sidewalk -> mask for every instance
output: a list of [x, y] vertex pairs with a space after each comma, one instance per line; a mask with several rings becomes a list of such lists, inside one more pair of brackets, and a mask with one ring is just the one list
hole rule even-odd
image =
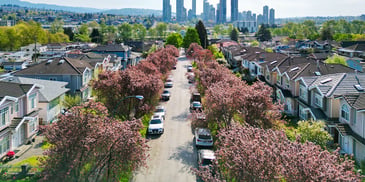
[[18, 158], [15, 159], [5, 164], [7, 165], [11, 165], [19, 162], [33, 156], [39, 156], [43, 155], [43, 151], [44, 152], [41, 147], [43, 142], [44, 136], [36, 136], [35, 138], [35, 142], [32, 143], [32, 147]]

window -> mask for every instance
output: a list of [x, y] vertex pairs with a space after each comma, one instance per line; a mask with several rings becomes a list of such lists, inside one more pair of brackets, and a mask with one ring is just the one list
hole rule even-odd
[[277, 84], [280, 85], [281, 85], [281, 77], [278, 73], [277, 78]]
[[270, 80], [270, 73], [267, 73], [266, 78], [268, 80]]
[[0, 125], [1, 127], [6, 125], [9, 121], [9, 111], [8, 107], [6, 108], [5, 108], [1, 110], [0, 111]]
[[349, 121], [349, 109], [347, 105], [345, 104], [343, 104], [341, 108], [341, 118], [346, 119], [344, 120]]
[[10, 143], [9, 136], [5, 136], [7, 137], [2, 138], [0, 142], [0, 153], [2, 154], [8, 152], [10, 149]]
[[316, 106], [321, 107], [322, 107], [322, 97], [317, 93], [315, 93], [314, 98], [314, 102]]
[[14, 110], [13, 112], [13, 105], [11, 105], [10, 108], [10, 114], [13, 114]]
[[285, 79], [285, 83], [287, 88], [290, 88], [289, 79]]
[[36, 106], [36, 94], [34, 94], [29, 97], [31, 104], [31, 109], [34, 109]]
[[59, 105], [60, 101], [60, 98], [59, 97], [53, 100], [49, 103], [49, 110], [53, 109], [55, 107], [58, 105]]
[[36, 119], [32, 120], [29, 122], [29, 133], [33, 133], [36, 129], [37, 125], [36, 124]]
[[19, 102], [15, 102], [15, 112], [19, 112]]
[[307, 90], [305, 86], [301, 85], [300, 84], [299, 93], [299, 97], [303, 100], [307, 102]]

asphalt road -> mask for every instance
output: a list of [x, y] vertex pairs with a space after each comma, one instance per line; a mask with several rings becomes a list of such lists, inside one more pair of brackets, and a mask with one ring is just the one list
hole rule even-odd
[[166, 107], [166, 119], [164, 125], [165, 129], [164, 134], [158, 137], [150, 137], [149, 145], [150, 147], [149, 158], [147, 162], [147, 167], [137, 171], [132, 180], [134, 182], [196, 182], [196, 177], [191, 172], [191, 168], [196, 166], [196, 150], [193, 144], [193, 136], [189, 119], [190, 89], [189, 91], [190, 86], [186, 77], [186, 66], [191, 63], [184, 57], [180, 57], [177, 65], [177, 69], [172, 71], [173, 77], [173, 88], [170, 88], [171, 96], [169, 101], [160, 103]]

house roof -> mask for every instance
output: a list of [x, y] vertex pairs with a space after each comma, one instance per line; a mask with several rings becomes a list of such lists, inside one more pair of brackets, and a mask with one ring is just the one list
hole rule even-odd
[[93, 52], [124, 52], [130, 49], [130, 47], [124, 45], [118, 44], [111, 44], [107, 45], [101, 45], [96, 47], [91, 50]]
[[67, 82], [53, 81], [47, 80], [35, 79], [20, 77], [16, 77], [12, 76], [3, 79], [0, 81], [5, 81], [11, 83], [30, 84], [35, 84], [44, 86], [39, 90], [39, 101], [42, 102], [49, 102], [53, 100], [63, 94], [69, 91], [70, 90], [64, 87], [68, 84]]
[[355, 51], [360, 51], [364, 52], [365, 50], [365, 44], [354, 44], [354, 45], [347, 47], [343, 48], [345, 49]]
[[365, 93], [361, 93], [359, 94], [353, 94], [343, 95], [343, 97], [351, 107], [355, 108], [357, 110], [365, 110]]
[[12, 83], [1, 81], [0, 82], [0, 99], [2, 99], [6, 96], [10, 96], [18, 98], [26, 94], [33, 86], [33, 84], [26, 84]]
[[86, 68], [92, 69], [92, 66], [88, 63], [86, 61], [69, 58], [63, 58], [56, 58], [44, 61], [37, 64], [32, 65], [29, 67], [25, 69], [18, 71], [14, 74], [15, 76], [28, 75], [82, 75], [82, 74]]
[[325, 60], [332, 55], [329, 53], [313, 53], [309, 56], [312, 57], [317, 60]]
[[4, 66], [18, 66], [23, 64], [27, 61], [21, 61], [19, 62], [2, 62], [1, 65]]
[[365, 88], [365, 74], [361, 73], [362, 74], [348, 73], [339, 73], [335, 74], [331, 74], [313, 77], [302, 77], [302, 78], [305, 83], [309, 88], [309, 89], [318, 88], [320, 92], [324, 95], [328, 97], [333, 96], [337, 97], [342, 95], [351, 94], [355, 94], [364, 93], [364, 91], [359, 90], [354, 86], [356, 85], [360, 85]]

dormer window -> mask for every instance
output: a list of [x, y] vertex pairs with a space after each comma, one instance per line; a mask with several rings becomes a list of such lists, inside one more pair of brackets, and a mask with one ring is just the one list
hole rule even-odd
[[345, 104], [343, 104], [341, 108], [341, 118], [347, 121], [349, 121], [349, 109], [347, 105]]

